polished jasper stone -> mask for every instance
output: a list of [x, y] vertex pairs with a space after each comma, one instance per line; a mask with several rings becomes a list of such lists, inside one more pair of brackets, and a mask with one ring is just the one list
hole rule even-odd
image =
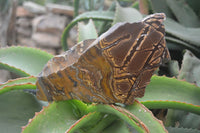
[[94, 40], [86, 40], [76, 45], [61, 55], [56, 56], [48, 62], [39, 76], [36, 84], [38, 89], [37, 94], [38, 99], [49, 101], [54, 101], [73, 99], [78, 99], [86, 102], [109, 103], [116, 103], [133, 104], [135, 97], [142, 97], [144, 94], [146, 86], [150, 81], [150, 79], [154, 71], [161, 65], [163, 61], [170, 59], [170, 57], [164, 37], [165, 33], [163, 22], [166, 16], [162, 13], [157, 13], [146, 17], [141, 22], [133, 23], [118, 23], [98, 38]]

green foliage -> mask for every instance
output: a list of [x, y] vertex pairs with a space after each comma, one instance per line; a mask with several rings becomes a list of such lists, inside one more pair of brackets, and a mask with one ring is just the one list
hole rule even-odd
[[[200, 9], [196, 6], [200, 4], [200, 0], [150, 0], [153, 11], [151, 12], [164, 12], [168, 18], [165, 22], [166, 30], [167, 35], [166, 36], [167, 43], [169, 47], [170, 50], [181, 52], [185, 49], [189, 49], [190, 50], [198, 57], [200, 57], [200, 44], [199, 46], [200, 40], [199, 36], [200, 32]], [[177, 58], [182, 59], [182, 56]], [[173, 56], [178, 56], [176, 55], [170, 54]], [[179, 62], [181, 61], [180, 59]]]
[[192, 9], [185, 1], [186, 0], [167, 0], [167, 3], [169, 7], [177, 19], [180, 24], [181, 24], [188, 27], [199, 27], [200, 25], [200, 21], [198, 17]]
[[36, 78], [32, 76], [29, 77], [19, 78], [12, 80], [10, 80], [0, 86], [0, 94], [13, 90], [18, 90], [23, 89], [21, 90], [28, 89], [36, 89], [35, 82], [36, 82]]
[[29, 119], [33, 117], [35, 114], [35, 112], [39, 112], [41, 110], [42, 106], [42, 104], [31, 94], [27, 93], [23, 91], [9, 91], [9, 92], [1, 94], [0, 95], [0, 108], [1, 106], [0, 113], [0, 128], [2, 133], [17, 133], [21, 132], [21, 127], [26, 125], [28, 123]]
[[138, 100], [142, 103], [149, 108], [153, 109], [154, 108], [160, 108], [158, 107], [165, 108], [169, 108], [180, 109], [200, 114], [200, 106], [199, 108], [200, 100], [200, 96], [199, 98], [200, 91], [199, 87], [198, 87], [187, 82], [178, 80], [174, 78], [170, 78], [158, 76], [153, 76], [151, 79], [151, 83], [147, 86], [145, 96], [139, 99]]
[[118, 4], [117, 4], [115, 13], [115, 17], [113, 19], [113, 23], [112, 23], [113, 25], [119, 22], [135, 22], [139, 21], [143, 18], [141, 13], [137, 10], [133, 8], [129, 7], [123, 8]]
[[69, 33], [70, 29], [80, 21], [89, 20], [89, 19], [98, 20], [104, 21], [104, 20], [108, 21], [112, 21], [113, 20], [114, 12], [106, 11], [92, 11], [90, 12], [86, 12], [82, 14], [81, 14], [74, 19], [73, 19], [71, 23], [67, 25], [67, 26], [64, 30], [64, 32], [63, 32], [61, 41], [63, 50], [68, 50], [67, 42], [67, 38], [69, 35]]
[[184, 55], [183, 60], [182, 66], [180, 71], [179, 78], [180, 79], [184, 79], [188, 81], [188, 82], [195, 83], [199, 86], [200, 86], [200, 75], [199, 77], [200, 73], [200, 59], [199, 59], [192, 54], [191, 52], [187, 50]]
[[[17, 47], [4, 48], [0, 50], [0, 68], [8, 70], [17, 74], [23, 78], [15, 79], [0, 85], [0, 122], [3, 123], [0, 127], [2, 131], [19, 132], [22, 125], [26, 125], [23, 129], [22, 133], [49, 132], [71, 132], [90, 133], [97, 132], [108, 133], [113, 132], [120, 133], [151, 132], [160, 133], [169, 131], [170, 133], [177, 132], [188, 133], [198, 132], [200, 121], [199, 117], [200, 111], [200, 75], [199, 71], [200, 61], [195, 55], [200, 55], [200, 36], [199, 17], [200, 11], [195, 4], [199, 1], [191, 0], [152, 0], [146, 1], [144, 0], [133, 4], [132, 7], [136, 7], [143, 11], [150, 13], [155, 12], [163, 12], [168, 16], [165, 22], [166, 32], [166, 38], [171, 54], [173, 60], [167, 66], [167, 74], [178, 78], [179, 79], [162, 76], [153, 76], [150, 83], [146, 89], [145, 96], [136, 100], [133, 105], [122, 107], [118, 105], [92, 104], [87, 104], [77, 100], [72, 100], [49, 103], [49, 105], [41, 110], [42, 103], [36, 99], [33, 95], [26, 93], [36, 89], [36, 77], [48, 60], [54, 56], [44, 52], [33, 48]], [[136, 9], [129, 7], [122, 7], [117, 3], [115, 10], [103, 11], [95, 11], [85, 12], [75, 17], [72, 21], [66, 28], [63, 33], [62, 40], [62, 46], [64, 50], [68, 49], [66, 42], [70, 29], [80, 21], [84, 21], [87, 25], [82, 22], [78, 24], [78, 42], [87, 39], [93, 39], [109, 28], [106, 26], [121, 22], [135, 22], [141, 20], [144, 16]], [[168, 109], [167, 115], [160, 118], [165, 119], [164, 124], [155, 117], [149, 109], [162, 109]], [[177, 62], [173, 51], [183, 52], [184, 49], [188, 49], [192, 52], [186, 51], [183, 57], [178, 57]], [[88, 0], [89, 10], [94, 10], [95, 8], [92, 0]], [[76, 13], [78, 13], [77, 5], [81, 5], [79, 0], [74, 5]], [[119, 1], [122, 5], [130, 4], [130, 1]], [[197, 85], [192, 84], [188, 82], [196, 83]], [[182, 66], [178, 62], [182, 61]], [[40, 112], [35, 114], [35, 117], [33, 112]], [[175, 124], [179, 122], [179, 127]], [[28, 118], [32, 119], [28, 122]], [[182, 68], [179, 70], [179, 65]], [[182, 79], [188, 80], [183, 81]]]
[[[91, 20], [87, 23], [89, 24], [84, 25], [86, 24], [80, 22], [79, 24], [78, 22], [78, 30], [79, 28], [78, 35], [78, 41], [76, 42], [80, 42], [87, 39], [94, 39], [98, 37], [98, 35], [96, 29], [92, 20]], [[87, 31], [89, 32], [84, 32]]]
[[20, 76], [28, 76], [32, 75], [37, 76], [44, 66], [48, 60], [52, 58], [54, 56], [50, 54], [45, 52], [38, 49], [31, 48], [25, 47], [11, 47], [9, 48], [1, 48], [0, 51], [0, 68], [6, 69]]
[[73, 113], [73, 105], [69, 103], [71, 102], [66, 102], [62, 101], [64, 102], [59, 102], [57, 103], [55, 102], [51, 104], [47, 107], [44, 107], [42, 112], [37, 113], [34, 119], [30, 122], [28, 127], [26, 128], [24, 128], [24, 133], [38, 133], [57, 132], [62, 132], [64, 133], [67, 129], [71, 127], [71, 125], [75, 123], [77, 120], [76, 116]]

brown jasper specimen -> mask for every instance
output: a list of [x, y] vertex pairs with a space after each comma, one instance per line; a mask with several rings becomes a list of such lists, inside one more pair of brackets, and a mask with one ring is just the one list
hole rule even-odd
[[135, 97], [142, 97], [144, 94], [147, 83], [148, 84], [153, 73], [162, 63], [162, 62], [170, 59], [170, 57], [164, 37], [165, 33], [164, 25], [162, 24], [165, 18], [165, 14], [161, 13], [157, 13], [146, 17], [146, 18], [140, 22], [134, 23], [118, 23], [98, 38], [94, 40], [86, 40], [76, 45], [61, 55], [56, 56], [49, 61], [39, 75], [36, 85], [37, 85], [37, 98], [41, 100], [50, 101], [56, 101], [72, 99], [78, 99], [87, 102], [108, 103], [106, 104], [115, 103], [133, 104]]

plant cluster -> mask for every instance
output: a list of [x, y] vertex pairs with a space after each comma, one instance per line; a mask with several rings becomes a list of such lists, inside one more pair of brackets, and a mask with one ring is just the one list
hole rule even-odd
[[[141, 132], [162, 133], [166, 132], [175, 133], [198, 133], [200, 122], [200, 75], [200, 60], [198, 59], [200, 54], [200, 10], [198, 6], [200, 1], [196, 0], [140, 0], [133, 3], [128, 7], [121, 7], [120, 5], [126, 5], [126, 1], [120, 1], [111, 5], [107, 10], [98, 10], [85, 12], [78, 15], [79, 0], [74, 0], [75, 13], [75, 17], [69, 25], [64, 30], [62, 38], [62, 46], [63, 50], [67, 50], [67, 40], [70, 29], [78, 23], [78, 33], [77, 42], [87, 39], [96, 38], [111, 26], [119, 22], [136, 22], [142, 19], [145, 15], [157, 12], [164, 12], [168, 18], [164, 22], [166, 30], [166, 39], [168, 48], [169, 48], [172, 60], [165, 66], [161, 67], [157, 74], [152, 77], [150, 83], [146, 89], [145, 96], [136, 100], [133, 105], [125, 106], [121, 105], [91, 104], [76, 100], [71, 100], [48, 103], [42, 102], [36, 99], [32, 90], [36, 90], [36, 85], [37, 75], [41, 72], [43, 67], [53, 55], [37, 49], [25, 47], [10, 47], [0, 49], [0, 68], [5, 69], [20, 76], [20, 78], [10, 80], [5, 83], [0, 85], [0, 128], [2, 132], [20, 132], [23, 125], [22, 133], [57, 132], [71, 132], [89, 133], [97, 132], [108, 133], [112, 132], [119, 133], [130, 133]], [[162, 76], [164, 74], [167, 76]]]

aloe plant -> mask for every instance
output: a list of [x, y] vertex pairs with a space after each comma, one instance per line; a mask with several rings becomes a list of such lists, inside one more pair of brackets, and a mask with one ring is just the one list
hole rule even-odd
[[[23, 133], [40, 132], [73, 132], [90, 133], [97, 132], [108, 133], [112, 132], [119, 133], [140, 132], [163, 133], [168, 131], [170, 132], [180, 132], [182, 133], [191, 132], [199, 133], [198, 126], [200, 122], [199, 118], [200, 110], [200, 100], [199, 73], [200, 60], [188, 51], [185, 53], [180, 73], [171, 74], [179, 78], [171, 78], [164, 76], [153, 76], [150, 83], [147, 87], [144, 98], [137, 98], [133, 105], [126, 106], [117, 104], [113, 105], [99, 104], [94, 103], [90, 104], [77, 100], [72, 100], [48, 103], [41, 102], [35, 98], [34, 94], [29, 94], [36, 89], [36, 77], [48, 60], [54, 56], [38, 49], [23, 47], [9, 47], [0, 50], [0, 68], [8, 70], [20, 76], [20, 78], [14, 79], [0, 85], [0, 104], [1, 108], [0, 113], [0, 129], [4, 132], [21, 132], [21, 126], [23, 126], [22, 131]], [[131, 7], [127, 8], [123, 8], [117, 3], [115, 11], [94, 11], [86, 12], [77, 16], [66, 28], [63, 33], [62, 40], [62, 46], [66, 51], [67, 47], [66, 41], [70, 29], [80, 21], [90, 20], [87, 24], [81, 23], [78, 24], [78, 42], [87, 39], [96, 38], [98, 34], [95, 24], [99, 24], [101, 28], [104, 24], [112, 25], [118, 22], [134, 22], [142, 19], [143, 15], [137, 10]], [[198, 34], [200, 34], [199, 28], [191, 28], [185, 27], [171, 19], [168, 18], [165, 23], [167, 35], [166, 38], [171, 50], [177, 49], [177, 47], [190, 49], [193, 53], [199, 53], [199, 42]], [[167, 115], [161, 118], [166, 118], [163, 122], [157, 119], [150, 109], [168, 109]], [[142, 6], [143, 2], [141, 2], [139, 7], [149, 9], [145, 11], [148, 11], [151, 9], [156, 12], [159, 8], [155, 6], [159, 0], [152, 0]], [[170, 6], [171, 1], [163, 0], [159, 2], [165, 2], [166, 6]], [[174, 14], [176, 11], [167, 10], [166, 14]], [[197, 86], [181, 79], [185, 79], [191, 82], [197, 82]], [[171, 71], [179, 71], [178, 67], [172, 67]], [[177, 127], [176, 122], [180, 122], [181, 128]], [[196, 65], [187, 65], [188, 60], [189, 62]], [[190, 123], [195, 120], [196, 125]], [[106, 30], [106, 29], [97, 29], [100, 31]], [[196, 74], [192, 76], [191, 72]], [[134, 7], [138, 4], [134, 3]], [[186, 30], [188, 34], [185, 34]]]

